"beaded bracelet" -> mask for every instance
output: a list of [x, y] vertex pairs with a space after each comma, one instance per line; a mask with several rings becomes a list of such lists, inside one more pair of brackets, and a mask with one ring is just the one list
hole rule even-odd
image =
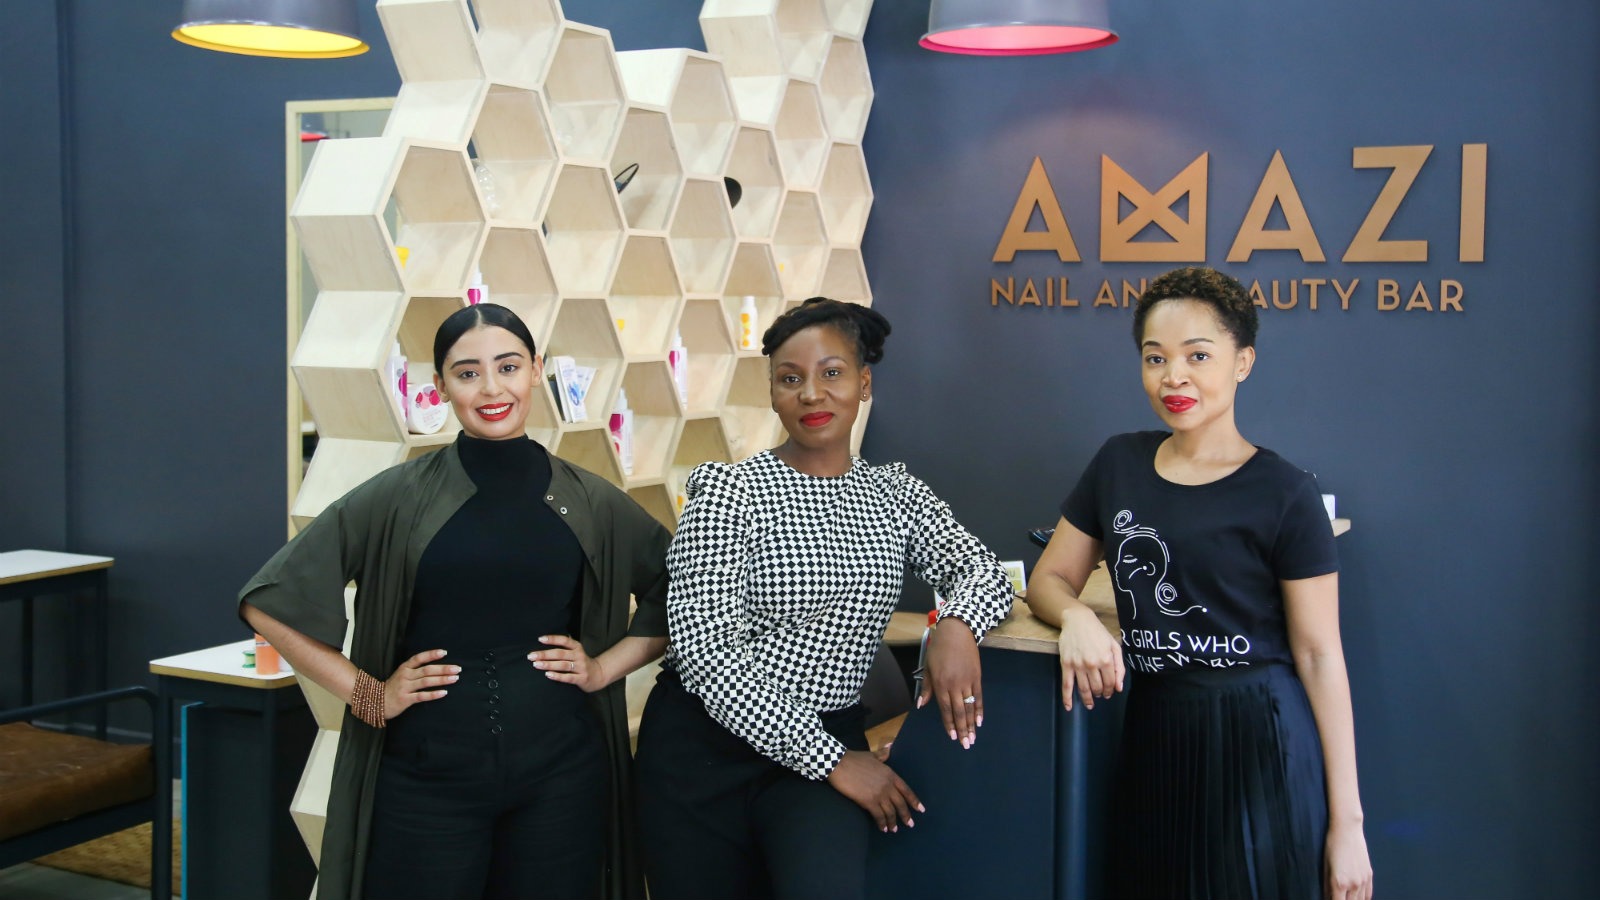
[[385, 683], [377, 680], [363, 670], [358, 669], [349, 706], [357, 718], [373, 728], [382, 729], [386, 727], [386, 720], [384, 716], [384, 703]]

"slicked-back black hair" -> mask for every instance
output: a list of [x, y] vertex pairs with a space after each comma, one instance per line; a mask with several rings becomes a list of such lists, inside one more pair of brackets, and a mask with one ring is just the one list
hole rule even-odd
[[1136, 345], [1143, 346], [1145, 321], [1156, 302], [1173, 299], [1190, 299], [1210, 306], [1223, 329], [1228, 332], [1239, 349], [1254, 346], [1258, 328], [1258, 314], [1247, 292], [1235, 278], [1210, 268], [1192, 267], [1173, 270], [1162, 275], [1149, 284], [1136, 304], [1133, 322], [1133, 335]]
[[797, 307], [779, 316], [765, 332], [762, 341], [762, 353], [769, 357], [790, 338], [803, 329], [817, 325], [828, 325], [836, 329], [856, 346], [859, 365], [874, 365], [882, 359], [885, 340], [892, 330], [889, 322], [881, 313], [864, 306], [819, 296], [810, 298]]
[[480, 326], [495, 326], [507, 330], [525, 344], [530, 354], [530, 364], [538, 352], [529, 329], [516, 313], [506, 307], [491, 303], [482, 303], [462, 308], [448, 316], [436, 331], [433, 346], [435, 372], [444, 377], [444, 361], [449, 351], [464, 334]]

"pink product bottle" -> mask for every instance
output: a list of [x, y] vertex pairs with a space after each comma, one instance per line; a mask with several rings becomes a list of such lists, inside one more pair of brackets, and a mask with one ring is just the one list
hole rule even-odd
[[475, 270], [472, 283], [467, 290], [467, 298], [469, 305], [476, 305], [488, 300], [489, 291], [483, 280], [481, 270]]

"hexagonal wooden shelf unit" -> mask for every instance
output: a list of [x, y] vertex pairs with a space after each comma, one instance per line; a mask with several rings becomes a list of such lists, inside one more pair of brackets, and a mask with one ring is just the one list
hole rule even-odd
[[781, 422], [771, 408], [769, 361], [763, 356], [737, 358], [722, 413], [730, 455], [735, 460], [743, 459], [759, 451], [773, 447], [778, 443], [782, 434]]
[[687, 394], [686, 413], [691, 415], [714, 413], [725, 394], [734, 359], [734, 342], [722, 301], [716, 298], [699, 297], [686, 300], [675, 330], [682, 338], [687, 356]]
[[785, 299], [804, 299], [815, 295], [827, 259], [828, 243], [822, 220], [820, 203], [817, 193], [790, 189], [786, 195], [773, 241], [773, 251]]
[[707, 178], [720, 175], [737, 130], [738, 119], [720, 61], [709, 55], [687, 49], [628, 51], [616, 55], [630, 103], [667, 111], [683, 168], [687, 176]]
[[872, 6], [872, 0], [823, 0], [829, 23], [835, 33], [859, 41], [863, 36]]
[[859, 144], [834, 143], [831, 148], [823, 172], [819, 195], [829, 242], [836, 246], [845, 245], [860, 246], [873, 200], [873, 194], [868, 177], [864, 155]]
[[[381, 0], [376, 6], [403, 82], [382, 137], [320, 141], [290, 215], [320, 291], [291, 363], [317, 424], [320, 440], [290, 513], [298, 528], [372, 474], [450, 444], [461, 427], [454, 419], [437, 435], [408, 435], [385, 374], [391, 349], [399, 342], [412, 383], [432, 378], [431, 335], [445, 316], [462, 307], [474, 271], [481, 272], [490, 297], [523, 317], [546, 359], [563, 355], [595, 370], [583, 422], [565, 422], [545, 385], [531, 399], [528, 433], [553, 451], [618, 485], [671, 528], [692, 466], [707, 459], [733, 461], [774, 445], [784, 433], [770, 406], [768, 363], [755, 348], [739, 349], [741, 300], [755, 298], [754, 342], [779, 313], [816, 292], [863, 304], [872, 299], [859, 245], [873, 197], [860, 142], [874, 95], [862, 42], [871, 0], [705, 0], [699, 19], [710, 53], [679, 49], [615, 53], [608, 31], [568, 21], [556, 0]], [[325, 723], [290, 812], [316, 856], [337, 733]], [[607, 422], [624, 387], [634, 414], [634, 472], [625, 478]], [[675, 333], [687, 350], [687, 397], [680, 397], [666, 353]], [[335, 729], [344, 708], [330, 695], [320, 701]], [[615, 182], [635, 161], [640, 165], [620, 197]], [[851, 436], [857, 450], [871, 405], [866, 405]]]
[[485, 87], [483, 66], [478, 55], [475, 31], [467, 6], [460, 0], [379, 0], [376, 7], [403, 83], [386, 121], [385, 137], [407, 137], [457, 144], [467, 141]]
[[740, 201], [732, 206], [732, 215], [737, 235], [742, 238], [767, 238], [771, 236], [785, 188], [776, 142], [773, 133], [768, 129], [746, 126], [739, 129], [725, 174], [739, 185]]
[[473, 0], [473, 10], [478, 22], [478, 48], [489, 79], [505, 84], [531, 87], [543, 81], [564, 21], [559, 0]]
[[686, 292], [693, 294], [718, 294], [724, 284], [736, 242], [725, 185], [721, 179], [712, 181], [695, 179], [686, 182], [670, 228], [672, 246]]
[[832, 41], [820, 80], [822, 110], [832, 139], [836, 141], [860, 143], [874, 96], [864, 48], [860, 41], [836, 36]]
[[556, 143], [567, 158], [601, 162], [608, 160], [623, 118], [625, 101], [609, 33], [602, 29], [568, 23], [563, 27], [545, 83], [546, 96]]
[[[737, 356], [760, 355], [761, 336], [783, 310], [784, 294], [772, 245], [765, 242], [746, 242], [738, 245], [724, 291], [723, 304], [731, 326], [731, 335]], [[753, 298], [757, 313], [750, 337], [752, 346], [743, 347], [741, 338], [740, 311], [746, 296]]]
[[604, 296], [610, 284], [625, 237], [625, 226], [610, 173], [601, 166], [567, 164], [561, 167], [546, 215], [546, 244], [558, 288], [563, 294], [596, 297]]
[[661, 111], [630, 107], [611, 158], [610, 170], [627, 223], [631, 228], [661, 232], [666, 229], [683, 183], [683, 173], [667, 114]]
[[479, 269], [488, 288], [488, 300], [513, 310], [527, 325], [541, 352], [548, 343], [561, 299], [540, 230], [535, 227], [492, 227], [489, 232], [479, 263]]
[[650, 483], [659, 483], [663, 479], [682, 424], [684, 409], [668, 364], [665, 360], [648, 360], [628, 363], [624, 374], [622, 388], [626, 393], [633, 420], [633, 463], [631, 472], [625, 472], [625, 481], [630, 487]]
[[791, 80], [785, 93], [775, 130], [775, 136], [786, 185], [791, 189], [815, 188], [828, 151], [828, 131], [823, 119], [819, 93], [817, 85], [797, 80]]
[[664, 235], [634, 234], [628, 238], [609, 296], [610, 313], [618, 321], [623, 351], [627, 356], [663, 356], [670, 346], [673, 326], [677, 320], [683, 296], [670, 245]]
[[[473, 144], [477, 154], [477, 163], [488, 169], [487, 185], [493, 196], [483, 196], [490, 220], [519, 223], [541, 222], [559, 163], [559, 156], [550, 129], [543, 99], [537, 91], [494, 84], [489, 89], [473, 133]], [[479, 177], [480, 193], [484, 187], [484, 179]]]
[[872, 301], [872, 295], [861, 253], [854, 246], [830, 249], [819, 290], [821, 295], [840, 300], [870, 306]]

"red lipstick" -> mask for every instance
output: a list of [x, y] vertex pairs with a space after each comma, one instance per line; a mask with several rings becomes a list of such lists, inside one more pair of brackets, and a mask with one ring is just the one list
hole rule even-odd
[[1162, 402], [1169, 411], [1175, 414], [1182, 413], [1195, 406], [1197, 402], [1194, 398], [1178, 395], [1171, 395], [1162, 398]]
[[510, 413], [512, 406], [510, 403], [498, 404], [479, 407], [475, 410], [481, 418], [487, 421], [500, 421], [507, 417]]
[[808, 427], [817, 428], [821, 427], [829, 423], [835, 415], [828, 412], [816, 412], [805, 415], [800, 418], [801, 423]]

